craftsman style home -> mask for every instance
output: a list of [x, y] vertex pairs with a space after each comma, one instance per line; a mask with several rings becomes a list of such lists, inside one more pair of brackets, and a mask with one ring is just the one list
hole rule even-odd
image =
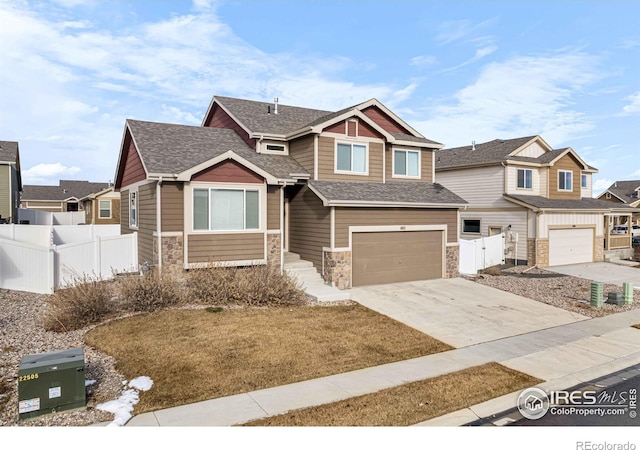
[[201, 127], [126, 120], [114, 184], [121, 197], [121, 227], [123, 233], [138, 232], [139, 262], [188, 269], [211, 263], [240, 266], [271, 263], [282, 266], [286, 252], [293, 252], [313, 264], [327, 282], [342, 289], [360, 285], [458, 276], [459, 210], [466, 202], [434, 180], [434, 151], [443, 145], [426, 138], [375, 99], [337, 111], [327, 111], [216, 96], [211, 102]]
[[614, 253], [631, 249], [631, 239], [610, 235], [606, 223], [623, 217], [630, 218], [634, 210], [626, 205], [618, 205], [592, 198], [592, 176], [598, 170], [588, 165], [572, 148], [552, 149], [539, 135], [506, 140], [497, 139], [489, 142], [436, 151], [436, 173], [439, 182], [469, 202], [469, 207], [460, 213], [461, 238], [470, 239], [504, 233], [506, 242], [506, 259], [521, 264], [537, 265], [543, 267], [584, 262], [601, 261], [605, 258], [605, 251]]

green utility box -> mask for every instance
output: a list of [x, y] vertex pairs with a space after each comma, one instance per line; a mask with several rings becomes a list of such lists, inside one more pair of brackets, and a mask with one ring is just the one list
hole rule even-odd
[[593, 307], [600, 308], [603, 306], [604, 288], [604, 283], [599, 281], [593, 281], [591, 284], [591, 290], [590, 305]]
[[22, 358], [19, 368], [18, 381], [19, 420], [35, 417], [53, 412], [86, 407], [85, 372], [84, 349], [80, 347], [66, 350], [32, 355], [27, 355]]

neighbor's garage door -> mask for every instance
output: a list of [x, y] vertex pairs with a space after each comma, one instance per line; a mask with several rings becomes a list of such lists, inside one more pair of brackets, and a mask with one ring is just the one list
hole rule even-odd
[[352, 285], [357, 286], [429, 279], [441, 278], [443, 274], [443, 244], [444, 235], [443, 231], [408, 231], [404, 232], [372, 232], [352, 233]]
[[594, 229], [556, 229], [554, 230], [549, 230], [549, 265], [552, 266], [589, 262], [593, 262], [594, 242]]

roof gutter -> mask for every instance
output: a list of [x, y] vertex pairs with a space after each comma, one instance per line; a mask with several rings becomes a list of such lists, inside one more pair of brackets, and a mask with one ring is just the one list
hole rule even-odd
[[400, 207], [423, 208], [453, 208], [458, 209], [462, 208], [466, 209], [468, 205], [459, 203], [424, 203], [402, 202], [367, 201], [337, 200], [323, 200], [323, 205], [328, 207], [332, 206], [355, 207]]
[[158, 261], [157, 265], [160, 270], [162, 269], [162, 243], [161, 208], [162, 204], [161, 197], [161, 189], [163, 178], [161, 175], [156, 185], [156, 211], [157, 233], [157, 243]]

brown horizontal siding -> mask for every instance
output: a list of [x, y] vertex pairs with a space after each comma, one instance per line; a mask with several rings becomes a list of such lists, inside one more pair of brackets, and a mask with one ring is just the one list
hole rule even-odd
[[[421, 150], [421, 178], [419, 179], [393, 178], [393, 150], [390, 146], [385, 152], [386, 162], [385, 160], [386, 181], [426, 182], [433, 183], [433, 151], [416, 148], [416, 150]], [[410, 149], [407, 147], [402, 147], [402, 149]]]
[[[578, 162], [571, 154], [567, 154], [559, 160], [550, 168], [549, 175], [549, 198], [556, 199], [581, 199], [581, 166]], [[568, 171], [572, 171], [572, 192], [558, 190], [558, 174], [560, 170]]]
[[341, 174], [335, 174], [335, 150], [336, 140], [332, 137], [320, 136], [318, 146], [318, 178], [322, 180], [338, 180], [351, 181], [374, 182], [383, 182], [383, 144], [376, 142], [368, 142], [368, 176]]
[[153, 233], [157, 231], [156, 222], [156, 184], [152, 183], [146, 185], [140, 186], [138, 192], [138, 248], [139, 262], [143, 265], [146, 261], [150, 264], [157, 264], [154, 257], [153, 238]]
[[267, 191], [267, 230], [280, 230], [280, 187], [276, 186], [268, 186]]
[[264, 237], [264, 233], [243, 233], [239, 234], [190, 234], [188, 237], [188, 263], [202, 263], [232, 261], [261, 260], [265, 258]]
[[244, 167], [235, 161], [231, 160], [228, 160], [206, 169], [196, 174], [192, 177], [192, 181], [211, 182], [238, 183], [263, 183], [264, 179], [259, 175]]
[[289, 218], [289, 251], [299, 254], [303, 260], [311, 261], [317, 269], [322, 270], [322, 248], [330, 246], [330, 209], [323, 206], [321, 200], [305, 186], [292, 188], [287, 193], [290, 199]]
[[457, 210], [447, 209], [382, 208], [336, 208], [335, 219], [335, 247], [349, 247], [349, 226], [356, 226], [424, 225], [447, 225], [447, 235], [448, 243], [457, 243]]
[[161, 217], [161, 226], [163, 232], [179, 232], [184, 230], [184, 192], [182, 183], [163, 182], [161, 189], [161, 200], [162, 204]]
[[126, 156], [124, 171], [123, 173], [121, 186], [126, 186], [146, 179], [146, 174], [138, 152], [133, 142], [131, 142], [128, 148]]
[[134, 232], [129, 227], [129, 190], [124, 190], [120, 192], [121, 199], [120, 200], [120, 223], [121, 225], [120, 230], [121, 234], [128, 234]]
[[64, 206], [63, 202], [56, 202], [34, 201], [23, 201], [27, 209], [30, 208], [37, 209], [41, 211], [55, 212], [59, 212], [64, 210]]
[[251, 148], [255, 149], [256, 144], [255, 140], [250, 138], [247, 132], [236, 122], [221, 108], [215, 104], [205, 124], [208, 127], [218, 128], [233, 129]]
[[[92, 206], [88, 212], [90, 216], [88, 222], [88, 223], [101, 224], [120, 224], [120, 199], [106, 198], [101, 199], [97, 198], [91, 202]], [[99, 213], [99, 202], [100, 200], [104, 201], [107, 200], [111, 201], [111, 218], [100, 218]]]
[[361, 111], [386, 131], [390, 132], [403, 133], [408, 134], [409, 132], [403, 127], [382, 111], [375, 106], [370, 106]]
[[289, 153], [309, 174], [314, 175], [314, 140], [313, 136], [307, 136], [302, 138], [294, 140], [289, 143]]

